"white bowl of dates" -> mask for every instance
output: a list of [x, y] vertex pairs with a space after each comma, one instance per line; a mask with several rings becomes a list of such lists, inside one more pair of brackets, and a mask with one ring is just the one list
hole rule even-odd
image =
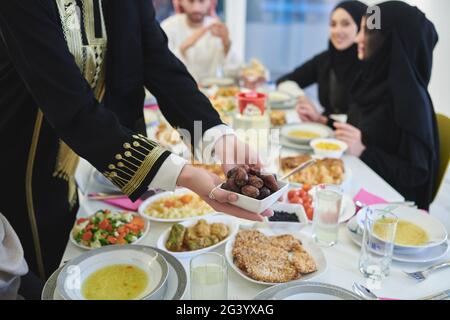
[[221, 187], [222, 189], [233, 192], [238, 195], [238, 200], [232, 204], [236, 206], [258, 214], [263, 212], [274, 204], [284, 194], [288, 187], [288, 183], [277, 181], [276, 176], [272, 174], [261, 172], [258, 166], [252, 165], [251, 166], [243, 165], [230, 170], [227, 175], [227, 181]]

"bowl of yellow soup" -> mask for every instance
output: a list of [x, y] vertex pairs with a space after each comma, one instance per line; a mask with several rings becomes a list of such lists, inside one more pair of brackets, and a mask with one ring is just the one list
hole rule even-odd
[[332, 130], [328, 127], [324, 125], [316, 123], [302, 123], [298, 124], [287, 125], [281, 129], [281, 135], [283, 136], [292, 142], [302, 144], [306, 144], [310, 143], [313, 139], [325, 138], [329, 137], [333, 134]]
[[325, 139], [315, 139], [310, 142], [310, 146], [314, 151], [315, 155], [322, 157], [331, 158], [336, 158], [338, 159], [342, 157], [345, 152], [348, 148], [348, 146], [346, 143], [336, 139], [330, 138]]
[[103, 247], [83, 254], [67, 263], [57, 278], [57, 289], [60, 295], [66, 300], [157, 300], [163, 298], [167, 287], [168, 265], [164, 257], [155, 250], [150, 247], [133, 245]]
[[[448, 236], [446, 228], [440, 221], [424, 211], [409, 207], [396, 205], [382, 204], [370, 206], [359, 211], [357, 217], [359, 226], [363, 228], [365, 219], [366, 211], [371, 209], [386, 210], [394, 214], [398, 219], [397, 228], [395, 237], [394, 250], [403, 254], [416, 254], [420, 252], [434, 247], [440, 245], [447, 240]], [[389, 222], [387, 217], [385, 221], [381, 220], [375, 223], [373, 230], [375, 236], [383, 241], [383, 223]]]

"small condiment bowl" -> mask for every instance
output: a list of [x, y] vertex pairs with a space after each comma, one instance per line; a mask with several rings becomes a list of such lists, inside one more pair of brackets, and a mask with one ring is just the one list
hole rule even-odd
[[[320, 157], [331, 158], [338, 158], [336, 159], [342, 158], [343, 155], [348, 148], [348, 146], [346, 143], [336, 139], [330, 138], [327, 138], [323, 139], [315, 139], [310, 142], [310, 145], [316, 155]], [[323, 144], [328, 144], [333, 145], [339, 148], [338, 150], [330, 150], [325, 148], [321, 148], [320, 145]]]

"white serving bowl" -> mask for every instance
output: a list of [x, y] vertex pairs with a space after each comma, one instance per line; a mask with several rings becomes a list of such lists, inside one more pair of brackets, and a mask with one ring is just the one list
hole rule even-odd
[[229, 230], [229, 235], [225, 239], [214, 245], [209, 247], [198, 250], [183, 252], [174, 252], [167, 249], [166, 244], [172, 228], [168, 228], [167, 230], [162, 233], [158, 240], [157, 245], [158, 248], [167, 252], [179, 259], [192, 258], [196, 256], [210, 251], [222, 245], [228, 241], [232, 237], [237, 233], [238, 227], [233, 218], [228, 216], [222, 215], [213, 215], [215, 216], [200, 217], [196, 219], [183, 222], [179, 223], [187, 228], [195, 225], [201, 219], [205, 220], [208, 224], [217, 223], [222, 223], [228, 226]]
[[[145, 239], [149, 232], [150, 228], [150, 222], [148, 219], [144, 219], [145, 226], [141, 237], [140, 237], [135, 241], [130, 244], [134, 244], [133, 245], [141, 243], [143, 239]], [[76, 241], [73, 234], [73, 229], [74, 227], [75, 229], [76, 221], [75, 224], [70, 234], [70, 241], [76, 246], [82, 249], [87, 250], [95, 250], [96, 248], [86, 246]], [[110, 210], [113, 212], [128, 212], [125, 210]], [[139, 215], [131, 212], [133, 216], [137, 216], [141, 217]], [[92, 215], [85, 218], [90, 219], [96, 214]], [[113, 244], [116, 245], [120, 245], [118, 244]]]
[[230, 203], [236, 206], [254, 213], [259, 214], [263, 212], [277, 202], [280, 197], [285, 193], [289, 186], [289, 184], [281, 181], [277, 181], [280, 188], [277, 192], [273, 193], [269, 196], [261, 200], [255, 199], [238, 193], [234, 193], [238, 196], [238, 200], [235, 202]]
[[[320, 157], [330, 158], [334, 158], [341, 159], [344, 154], [348, 148], [348, 146], [346, 143], [336, 139], [330, 138], [321, 139], [323, 138], [319, 139], [315, 139], [310, 142], [310, 147], [314, 150], [314, 154]], [[327, 150], [319, 148], [317, 145], [321, 143], [331, 143], [339, 146], [340, 150]]]
[[[398, 205], [380, 204], [378, 205], [374, 205], [367, 207], [371, 209], [386, 210], [398, 217], [398, 219], [410, 222], [424, 229], [427, 233], [430, 240], [429, 242], [423, 245], [405, 245], [395, 244], [393, 249], [404, 254], [416, 254], [427, 249], [438, 246], [447, 241], [448, 237], [447, 231], [444, 225], [439, 220], [423, 211], [410, 207]], [[365, 216], [367, 208], [363, 208], [358, 212], [357, 217], [358, 226], [364, 231], [364, 226]]]
[[164, 257], [156, 251], [150, 247], [134, 245], [126, 245], [122, 246], [110, 246], [87, 252], [70, 261], [65, 265], [57, 279], [57, 290], [64, 300], [86, 300], [82, 293], [82, 286], [85, 280], [93, 273], [103, 268], [114, 265], [132, 265], [137, 267], [146, 272], [149, 278], [148, 286], [137, 300], [157, 300], [162, 298], [166, 292], [168, 273], [168, 265]]
[[141, 216], [151, 221], [160, 222], [175, 223], [189, 220], [194, 219], [200, 217], [204, 217], [215, 212], [213, 212], [206, 214], [202, 216], [197, 216], [178, 218], [172, 218], [168, 219], [155, 217], [151, 216], [146, 213], [146, 208], [152, 204], [152, 203], [162, 199], [166, 197], [173, 196], [180, 196], [188, 194], [195, 195], [194, 192], [186, 188], [179, 188], [173, 192], [169, 192], [171, 191], [159, 193], [145, 200], [139, 207], [138, 211]]

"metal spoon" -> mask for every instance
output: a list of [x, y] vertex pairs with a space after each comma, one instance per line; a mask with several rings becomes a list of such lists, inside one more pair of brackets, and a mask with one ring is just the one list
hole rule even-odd
[[372, 300], [400, 300], [398, 299], [379, 297], [366, 287], [360, 284], [355, 282], [352, 287], [353, 291], [357, 294], [365, 299]]
[[317, 162], [317, 160], [315, 159], [311, 159], [301, 164], [291, 171], [280, 178], [280, 180], [285, 180], [294, 174], [303, 170], [309, 167]]

